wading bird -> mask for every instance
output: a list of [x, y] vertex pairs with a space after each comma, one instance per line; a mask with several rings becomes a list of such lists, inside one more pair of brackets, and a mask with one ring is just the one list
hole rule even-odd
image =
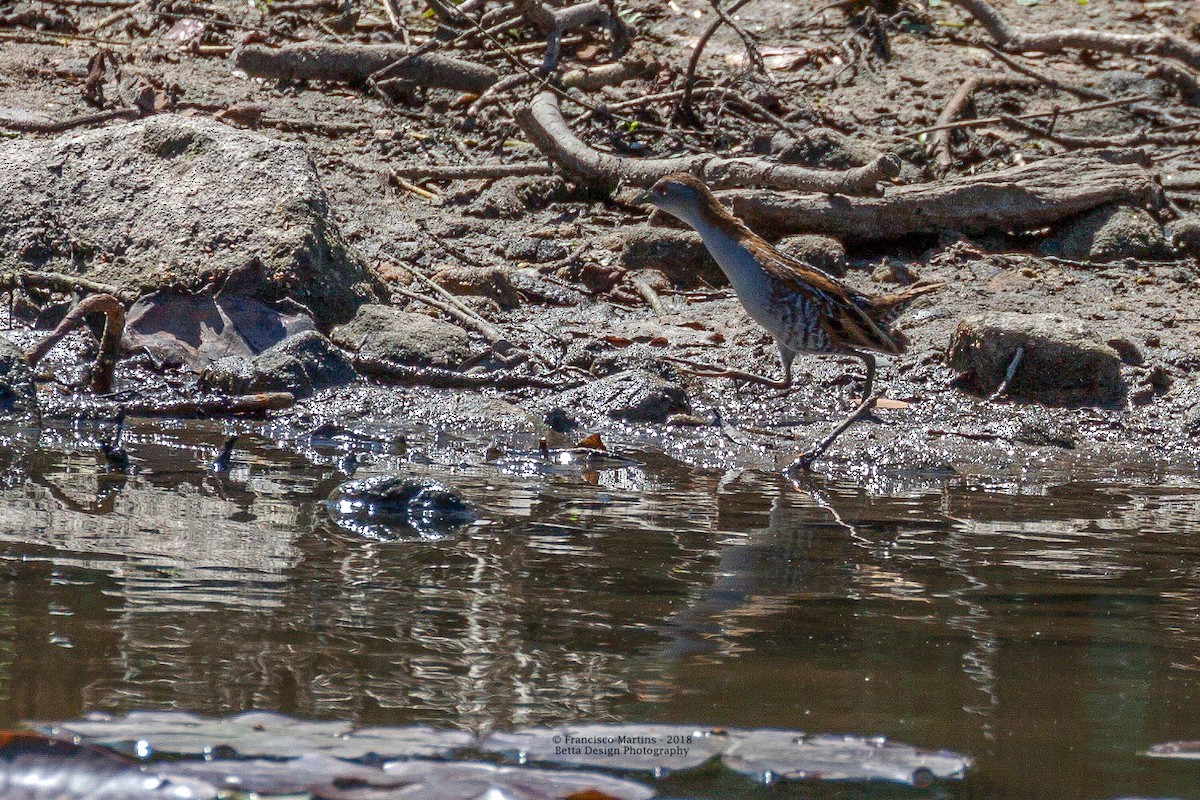
[[662, 178], [647, 192], [648, 201], [694, 228], [728, 279], [747, 313], [773, 336], [784, 373], [778, 381], [755, 374], [677, 359], [668, 359], [691, 368], [687, 372], [706, 377], [725, 377], [785, 390], [792, 384], [792, 367], [796, 354], [850, 355], [861, 359], [867, 368], [863, 399], [860, 407], [817, 446], [800, 457], [797, 464], [807, 468], [851, 423], [869, 411], [880, 397], [872, 395], [876, 364], [873, 352], [898, 355], [907, 349], [908, 339], [890, 325], [914, 299], [944, 287], [942, 283], [918, 282], [893, 295], [865, 295], [825, 272], [783, 254], [725, 209], [704, 183], [689, 174], [679, 173]]

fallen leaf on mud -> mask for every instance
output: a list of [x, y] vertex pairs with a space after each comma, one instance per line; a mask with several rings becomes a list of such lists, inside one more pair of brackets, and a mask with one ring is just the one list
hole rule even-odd
[[0, 796], [8, 800], [151, 800], [208, 800], [217, 796], [217, 790], [208, 783], [191, 778], [162, 776], [132, 760], [100, 748], [30, 733], [2, 732], [0, 736]]
[[607, 448], [602, 439], [599, 433], [593, 433], [576, 443], [576, 447], [583, 448], [587, 448], [606, 452]]
[[257, 299], [235, 295], [184, 294], [176, 292], [159, 291], [139, 299], [128, 312], [124, 345], [125, 350], [145, 349], [159, 365], [182, 365], [199, 372], [219, 359], [229, 356], [254, 356], [292, 335], [317, 328], [313, 319], [298, 306], [269, 305]]

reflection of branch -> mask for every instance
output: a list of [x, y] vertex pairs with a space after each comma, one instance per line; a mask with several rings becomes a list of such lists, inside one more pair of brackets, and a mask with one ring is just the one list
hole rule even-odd
[[558, 98], [553, 92], [543, 91], [536, 95], [528, 107], [518, 111], [518, 121], [529, 137], [550, 158], [569, 172], [587, 181], [609, 186], [624, 182], [639, 186], [649, 186], [670, 173], [685, 172], [698, 176], [716, 188], [757, 185], [775, 188], [835, 194], [873, 194], [879, 182], [899, 174], [900, 162], [894, 155], [879, 156], [869, 164], [843, 171], [813, 169], [790, 165], [782, 165], [757, 158], [724, 158], [711, 153], [673, 158], [641, 159], [622, 157], [594, 149], [577, 137], [562, 114]]

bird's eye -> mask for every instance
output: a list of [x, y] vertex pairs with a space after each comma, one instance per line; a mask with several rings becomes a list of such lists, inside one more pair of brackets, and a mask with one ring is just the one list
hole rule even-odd
[[654, 189], [654, 193], [660, 196], [666, 196], [666, 187], [661, 186]]

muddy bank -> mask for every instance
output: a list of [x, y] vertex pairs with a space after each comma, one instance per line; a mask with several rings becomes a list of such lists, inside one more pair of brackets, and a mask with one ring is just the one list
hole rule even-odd
[[[378, 433], [416, 423], [472, 430], [519, 447], [573, 442], [593, 432], [700, 462], [782, 468], [854, 406], [861, 368], [849, 358], [800, 357], [800, 384], [787, 396], [682, 374], [664, 355], [773, 375], [779, 371], [771, 341], [747, 318], [695, 236], [648, 215], [613, 178], [642, 183], [657, 158], [682, 157], [727, 192], [726, 202], [784, 250], [877, 294], [926, 278], [947, 282], [946, 290], [915, 305], [899, 323], [911, 341], [908, 353], [882, 361], [877, 385], [891, 402], [839, 441], [823, 468], [959, 471], [1078, 458], [1191, 465], [1200, 423], [1198, 282], [1187, 135], [1196, 113], [1172, 57], [1150, 62], [1103, 48], [1023, 60], [986, 50], [1004, 31], [967, 23], [965, 38], [945, 33], [972, 19], [972, 7], [777, 16], [764, 12], [738, 18], [760, 48], [765, 73], [739, 71], [755, 54], [726, 26], [705, 45], [698, 83], [680, 79], [688, 56], [714, 17], [707, 6], [641, 9], [633, 51], [603, 16], [565, 31], [563, 84], [614, 109], [576, 108], [521, 80], [491, 96], [512, 63], [460, 31], [438, 57], [486, 66], [475, 70], [390, 50], [390, 90], [361, 86], [380, 66], [348, 46], [333, 52], [322, 11], [224, 8], [188, 37], [162, 9], [135, 9], [112, 57], [84, 37], [51, 44], [33, 33], [0, 53], [0, 110], [13, 140], [0, 143], [8, 197], [0, 233], [14, 316], [5, 337], [28, 349], [86, 292], [111, 292], [128, 307], [129, 324], [111, 395], [82, 402], [67, 388], [90, 377], [94, 334], [72, 333], [35, 370], [42, 415], [114, 417], [128, 401], [213, 399], [197, 413], [219, 414], [221, 398], [288, 392], [296, 405], [270, 411], [272, 425], [300, 432], [323, 425]], [[1183, 12], [1118, 2], [1105, 9], [1003, 8], [1010, 23], [1029, 29], [1071, 25], [1138, 34]], [[376, 61], [392, 26], [368, 13], [336, 23]], [[408, 35], [442, 42], [455, 21], [431, 22], [413, 10], [399, 22]], [[51, 129], [99, 108], [117, 115], [90, 131]], [[268, 43], [236, 51], [238, 26], [264, 29]], [[9, 407], [25, 408], [28, 380], [13, 371]], [[59, 23], [75, 34], [95, 23], [83, 7]], [[542, 43], [545, 32], [530, 20], [523, 44]]]

